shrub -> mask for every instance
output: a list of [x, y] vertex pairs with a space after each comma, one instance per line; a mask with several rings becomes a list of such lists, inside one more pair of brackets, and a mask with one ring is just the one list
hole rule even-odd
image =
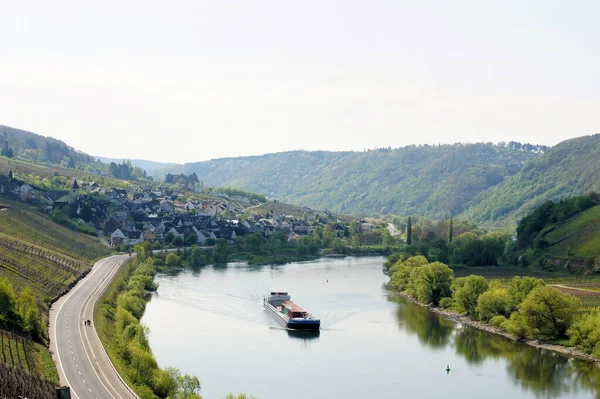
[[506, 317], [501, 315], [499, 315], [492, 317], [490, 320], [490, 324], [495, 327], [497, 328], [501, 328], [503, 324], [507, 321], [507, 318]]
[[439, 303], [439, 306], [446, 309], [450, 308], [454, 306], [454, 302], [453, 298], [449, 297], [445, 297], [441, 299]]

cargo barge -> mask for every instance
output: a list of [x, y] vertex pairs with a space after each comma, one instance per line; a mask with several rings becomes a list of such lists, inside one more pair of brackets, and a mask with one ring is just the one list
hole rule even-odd
[[289, 329], [312, 331], [318, 331], [320, 328], [320, 320], [315, 318], [310, 314], [293, 302], [291, 300], [291, 296], [286, 292], [271, 292], [270, 295], [264, 298], [264, 305], [266, 310], [283, 326]]

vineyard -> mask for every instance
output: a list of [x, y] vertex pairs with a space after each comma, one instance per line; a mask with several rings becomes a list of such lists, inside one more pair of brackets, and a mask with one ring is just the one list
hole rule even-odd
[[54, 373], [48, 373], [48, 362], [52, 363], [52, 359], [47, 354], [46, 348], [23, 336], [0, 329], [0, 347], [2, 351], [0, 355], [0, 364], [17, 369], [21, 369], [30, 374], [36, 376], [44, 376], [47, 380], [58, 383], [58, 376]]
[[0, 157], [0, 173], [7, 175], [11, 171], [19, 176], [26, 175], [34, 175], [40, 178], [50, 179], [56, 175], [72, 180], [74, 179], [81, 180], [98, 181], [98, 179], [102, 179], [108, 187], [125, 187], [127, 184], [121, 180], [107, 176], [101, 176], [94, 174], [88, 173], [74, 169], [64, 168], [57, 165], [46, 165], [38, 164], [16, 159], [12, 159]]
[[46, 302], [68, 289], [70, 283], [86, 271], [90, 269], [90, 265], [82, 261], [78, 261], [74, 259], [43, 248], [28, 244], [0, 233], [0, 277], [7, 277], [12, 283], [15, 289], [19, 291], [27, 286], [31, 287], [36, 296]]
[[91, 262], [110, 254], [110, 250], [100, 244], [97, 239], [72, 231], [53, 222], [44, 216], [32, 210], [27, 210], [23, 204], [1, 199], [0, 204], [8, 208], [0, 213], [0, 232], [26, 242], [73, 258], [82, 259]]

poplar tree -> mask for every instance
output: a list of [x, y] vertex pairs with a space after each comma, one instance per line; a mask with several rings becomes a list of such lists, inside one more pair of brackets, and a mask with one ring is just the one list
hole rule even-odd
[[407, 245], [411, 245], [412, 243], [412, 223], [411, 218], [409, 215], [407, 222]]
[[449, 223], [448, 232], [448, 242], [450, 245], [453, 241], [453, 218], [451, 218]]

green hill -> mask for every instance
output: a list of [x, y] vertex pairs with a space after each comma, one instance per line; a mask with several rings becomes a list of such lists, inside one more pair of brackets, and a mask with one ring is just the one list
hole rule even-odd
[[562, 267], [600, 271], [600, 215], [600, 194], [590, 193], [586, 195], [573, 197], [555, 202], [548, 201], [536, 208], [518, 222], [516, 239], [512, 253], [513, 260], [520, 258], [522, 262], [535, 262], [540, 266], [549, 270], [555, 270]]
[[184, 164], [183, 173], [196, 173], [206, 186], [228, 186], [237, 187], [264, 194], [285, 202], [329, 210], [338, 213], [367, 214], [376, 213], [385, 214], [420, 215], [435, 218], [460, 214], [479, 193], [497, 185], [520, 170], [524, 163], [540, 156], [545, 147], [519, 144], [499, 145], [479, 143], [432, 146], [412, 146], [396, 149], [384, 149], [361, 152], [294, 151], [250, 157], [218, 159], [204, 162]]
[[563, 224], [558, 226], [554, 229], [549, 229], [544, 238], [550, 244], [547, 251], [548, 254], [556, 256], [568, 256], [572, 254], [583, 257], [594, 257], [600, 255], [600, 206], [596, 206], [578, 214]]
[[469, 206], [463, 216], [481, 222], [516, 221], [546, 201], [551, 200], [555, 201], [560, 199], [583, 194], [588, 191], [600, 191], [600, 134], [568, 140], [562, 142], [546, 151], [541, 157], [531, 160], [525, 164], [519, 172], [497, 185], [477, 195]]
[[58, 164], [65, 163], [65, 165], [71, 164], [73, 167], [79, 163], [87, 164], [94, 162], [93, 157], [78, 151], [59, 140], [49, 137], [45, 137], [31, 132], [0, 125], [0, 144], [4, 150], [7, 146], [11, 151], [13, 157], [17, 157], [35, 162]]

